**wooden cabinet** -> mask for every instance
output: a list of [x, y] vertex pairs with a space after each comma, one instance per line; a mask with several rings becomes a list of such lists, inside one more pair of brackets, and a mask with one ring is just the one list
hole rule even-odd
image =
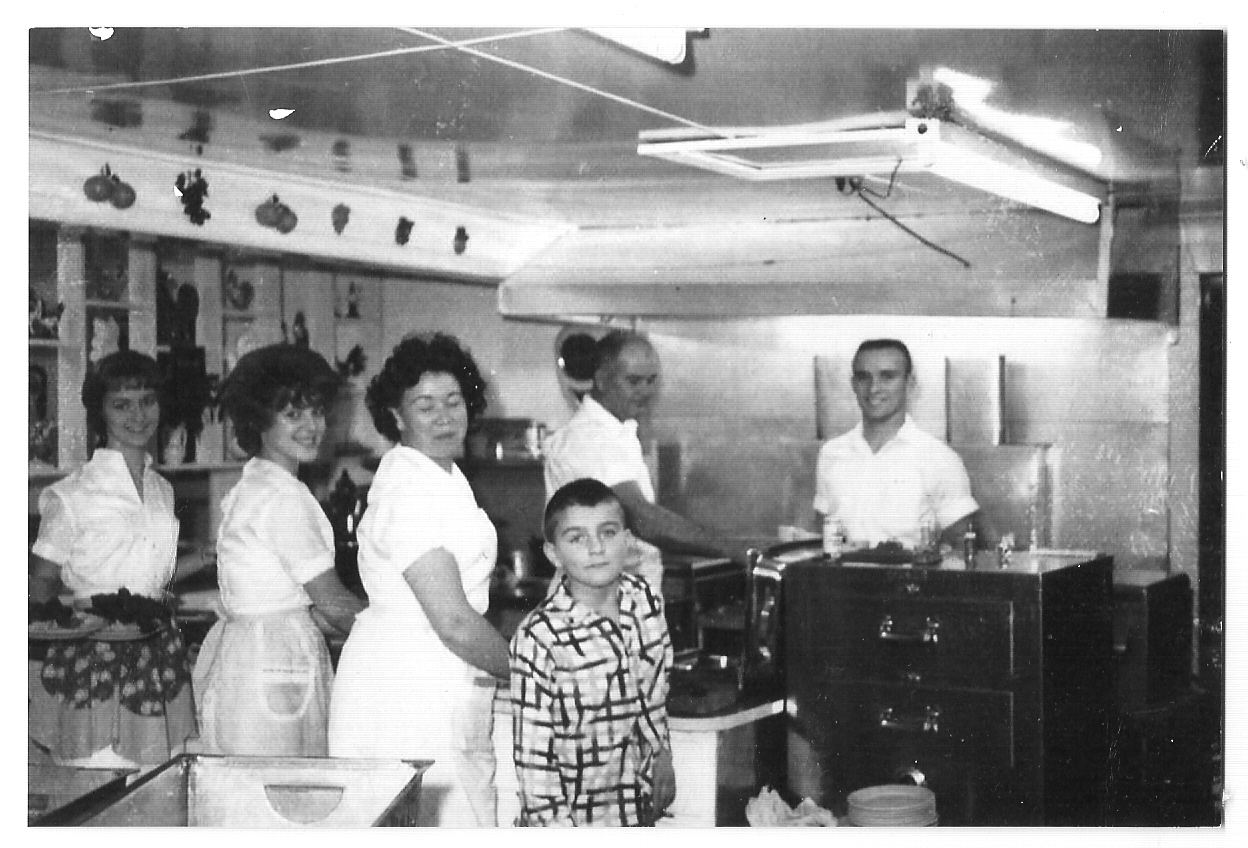
[[936, 793], [941, 825], [1098, 825], [1107, 823], [1112, 699], [1112, 559], [1106, 556], [1020, 553], [1002, 570], [991, 552], [981, 554], [972, 568], [925, 568], [839, 564], [821, 558], [791, 564], [785, 574], [786, 656], [791, 733], [790, 788], [797, 794], [815, 794], [822, 804], [842, 814], [846, 794], [867, 785], [921, 781]]

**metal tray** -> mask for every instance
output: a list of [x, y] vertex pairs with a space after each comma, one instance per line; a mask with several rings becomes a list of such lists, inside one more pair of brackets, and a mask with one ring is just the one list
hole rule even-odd
[[110, 784], [37, 821], [42, 826], [93, 826], [275, 828], [324, 827], [411, 826], [416, 824], [421, 781], [432, 761], [330, 758], [260, 757], [230, 757], [183, 754], [163, 764], [127, 787]]

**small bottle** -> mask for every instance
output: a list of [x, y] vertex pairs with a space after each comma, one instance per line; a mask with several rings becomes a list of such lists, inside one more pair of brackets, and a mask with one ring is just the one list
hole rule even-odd
[[840, 519], [830, 516], [826, 516], [823, 523], [823, 548], [825, 553], [833, 559], [840, 558], [845, 546], [845, 530]]
[[929, 509], [923, 515], [920, 520], [918, 551], [929, 557], [939, 558], [939, 553], [941, 533], [941, 528], [936, 515]]
[[963, 557], [965, 564], [969, 567], [973, 567], [977, 541], [977, 536], [973, 527], [967, 529], [963, 537]]
[[538, 422], [532, 422], [527, 426], [524, 436], [526, 449], [530, 456], [534, 458], [541, 458], [542, 454], [542, 447], [545, 436], [545, 424]]
[[1011, 533], [1003, 535], [997, 546], [997, 555], [998, 567], [1003, 569], [1008, 567], [1014, 543], [1014, 535]]

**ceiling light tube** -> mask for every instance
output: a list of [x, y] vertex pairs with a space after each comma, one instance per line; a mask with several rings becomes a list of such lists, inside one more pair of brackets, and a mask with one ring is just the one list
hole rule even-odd
[[931, 148], [928, 170], [946, 179], [1084, 223], [1093, 224], [1100, 219], [1101, 199], [1044, 178], [1001, 163], [983, 155], [961, 149], [939, 142]]

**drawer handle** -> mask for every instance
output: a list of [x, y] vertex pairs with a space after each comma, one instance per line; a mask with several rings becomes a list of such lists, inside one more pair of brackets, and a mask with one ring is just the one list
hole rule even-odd
[[922, 644], [936, 644], [939, 640], [939, 632], [940, 624], [938, 620], [931, 617], [926, 618], [923, 628], [916, 632], [906, 632], [894, 630], [895, 624], [891, 615], [885, 615], [881, 620], [878, 630], [879, 639], [883, 641]]
[[880, 712], [878, 720], [879, 726], [884, 729], [909, 732], [939, 733], [940, 707], [926, 706], [922, 716], [906, 716], [898, 715], [892, 707], [885, 708]]

